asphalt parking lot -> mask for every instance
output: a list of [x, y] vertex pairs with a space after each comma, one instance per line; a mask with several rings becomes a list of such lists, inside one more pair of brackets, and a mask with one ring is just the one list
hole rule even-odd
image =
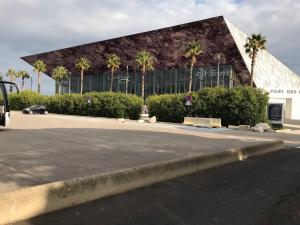
[[245, 161], [231, 164], [164, 182], [144, 188], [91, 202], [75, 207], [51, 213], [17, 223], [16, 225], [51, 225], [55, 224], [66, 225], [160, 225], [284, 225], [300, 225], [300, 148], [288, 149], [265, 155], [251, 158]]
[[54, 115], [24, 115], [15, 111], [12, 116], [12, 123], [9, 129], [0, 129], [0, 193], [11, 191], [24, 187], [31, 186], [78, 177], [112, 171], [173, 159], [199, 154], [208, 154], [250, 144], [278, 139], [278, 137], [269, 137], [268, 135], [252, 136], [245, 134], [241, 137], [233, 134], [228, 134], [222, 129], [197, 130], [168, 124], [139, 124], [135, 121], [123, 124], [114, 119], [77, 117]]

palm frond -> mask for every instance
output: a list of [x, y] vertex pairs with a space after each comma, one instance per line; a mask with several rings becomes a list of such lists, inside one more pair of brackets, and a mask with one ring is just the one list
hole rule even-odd
[[34, 71], [36, 72], [40, 72], [45, 73], [47, 71], [47, 67], [45, 63], [41, 60], [37, 60], [34, 64], [33, 67], [34, 65]]
[[112, 54], [108, 55], [106, 62], [108, 70], [109, 69], [115, 70], [119, 69], [119, 68], [121, 64], [121, 60], [119, 56], [115, 54]]
[[76, 64], [75, 66], [77, 69], [86, 71], [87, 70], [90, 68], [90, 62], [87, 58], [83, 57], [82, 57], [78, 59]]
[[154, 58], [151, 54], [151, 53], [145, 50], [141, 50], [143, 51], [138, 52], [135, 58], [135, 60], [138, 66], [142, 68], [145, 68], [145, 70], [153, 70], [154, 68]]
[[254, 54], [255, 55], [261, 50], [266, 49], [266, 44], [267, 42], [265, 37], [260, 34], [252, 34], [250, 38], [249, 36], [246, 41], [246, 42], [245, 46], [244, 44], [245, 52], [252, 58]]
[[53, 69], [52, 74], [52, 78], [57, 81], [60, 81], [67, 80], [70, 74], [70, 72], [63, 66], [57, 66], [57, 67]]

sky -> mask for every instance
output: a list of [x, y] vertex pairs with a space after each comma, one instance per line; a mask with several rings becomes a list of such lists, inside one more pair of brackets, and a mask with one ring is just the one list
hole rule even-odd
[[[248, 35], [255, 33], [261, 33], [268, 39], [267, 48], [271, 53], [295, 72], [300, 75], [300, 0], [185, 0], [54, 0], [0, 0], [0, 73], [5, 74], [9, 67], [18, 70], [27, 70], [33, 77], [34, 89], [36, 89], [36, 76], [32, 67], [20, 59], [20, 57], [37, 53], [59, 49], [140, 32], [223, 15]], [[42, 83], [42, 94], [54, 94], [54, 81], [43, 74]], [[28, 80], [25, 86], [30, 87]]]

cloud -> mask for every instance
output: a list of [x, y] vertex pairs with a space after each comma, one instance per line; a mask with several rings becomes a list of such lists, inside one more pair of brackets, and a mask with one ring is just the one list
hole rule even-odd
[[[255, 33], [263, 33], [267, 38], [269, 51], [300, 75], [300, 65], [298, 61], [300, 57], [300, 44], [297, 40], [300, 34], [300, 17], [294, 16], [300, 13], [300, 2], [292, 0], [271, 0], [267, 1], [253, 0], [131, 0], [124, 1], [120, 0], [53, 0], [49, 1], [33, 0], [0, 0], [0, 71], [4, 72], [10, 67], [32, 71], [31, 67], [18, 58], [22, 56], [81, 44], [159, 28], [216, 16], [223, 15], [248, 34]], [[54, 82], [44, 76], [44, 92], [50, 93], [54, 92]]]

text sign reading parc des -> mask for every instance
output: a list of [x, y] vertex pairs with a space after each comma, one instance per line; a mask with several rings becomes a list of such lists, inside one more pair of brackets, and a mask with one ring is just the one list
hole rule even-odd
[[288, 90], [282, 89], [270, 89], [270, 93], [273, 94], [284, 94], [295, 95], [299, 95], [300, 97], [300, 88], [299, 90], [295, 89], [286, 89]]

